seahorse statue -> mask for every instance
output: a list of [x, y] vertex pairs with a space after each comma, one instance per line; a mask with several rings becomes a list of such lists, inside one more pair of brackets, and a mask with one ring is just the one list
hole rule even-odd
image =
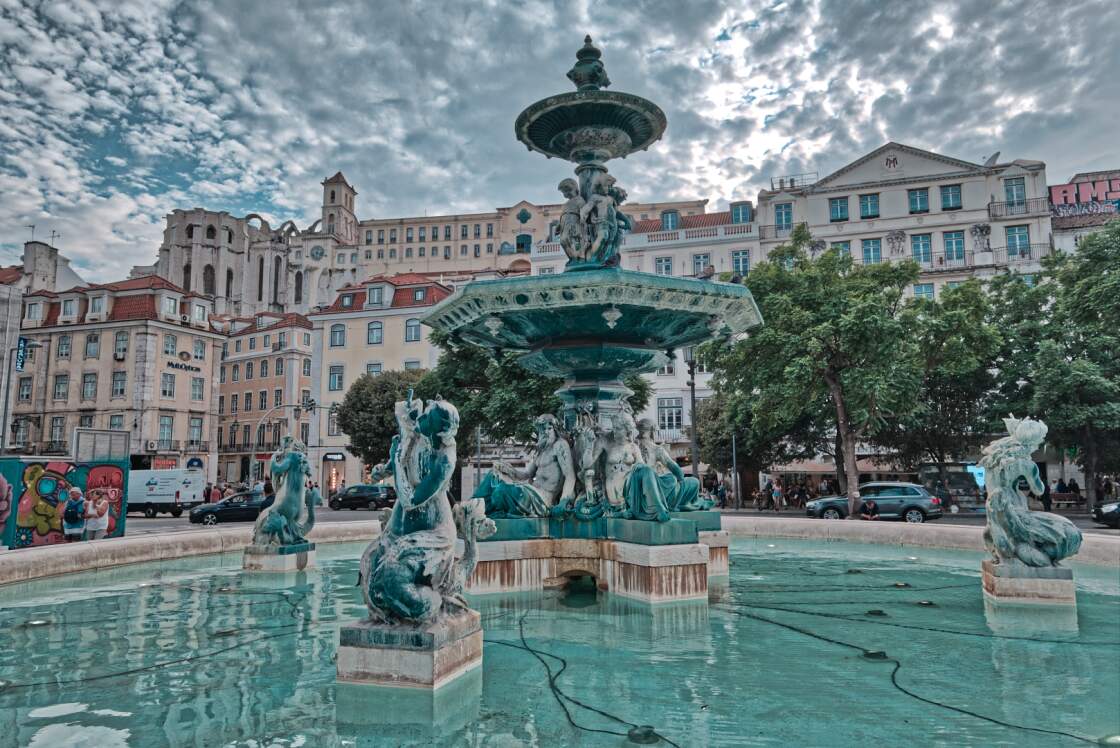
[[359, 583], [372, 620], [383, 622], [429, 623], [459, 606], [454, 594], [456, 569], [454, 561], [456, 527], [447, 493], [456, 463], [455, 437], [459, 421], [458, 410], [451, 404], [437, 397], [424, 408], [421, 400], [410, 398], [399, 402], [395, 408], [400, 432], [393, 440], [388, 471], [393, 474], [397, 490], [397, 499], [383, 532], [364, 552], [359, 569]]
[[306, 456], [306, 447], [298, 440], [288, 434], [282, 439], [280, 447], [271, 458], [269, 466], [271, 479], [275, 492], [273, 504], [264, 510], [258, 517], [253, 530], [252, 544], [256, 546], [282, 546], [304, 543], [315, 522], [314, 507], [318, 499], [317, 492], [306, 487], [310, 471]]
[[1055, 514], [1031, 511], [1019, 486], [1024, 480], [1030, 492], [1039, 497], [1046, 490], [1031, 456], [1046, 436], [1047, 426], [1038, 420], [1010, 418], [1004, 419], [1009, 435], [993, 442], [983, 449], [980, 465], [985, 468], [989, 495], [987, 502], [987, 524], [984, 534], [985, 543], [996, 564], [1020, 562], [1031, 567], [1057, 566], [1060, 560], [1078, 552], [1083, 536], [1069, 519]]

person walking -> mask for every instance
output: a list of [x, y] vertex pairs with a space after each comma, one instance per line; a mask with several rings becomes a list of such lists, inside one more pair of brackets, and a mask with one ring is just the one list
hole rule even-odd
[[780, 512], [783, 500], [783, 488], [780, 480], [775, 482], [772, 491], [772, 503], [775, 512]]
[[1044, 483], [1044, 489], [1042, 494], [1040, 497], [1040, 501], [1045, 512], [1050, 512], [1052, 504], [1051, 489], [1049, 484]]
[[210, 503], [216, 503], [221, 500], [223, 496], [223, 492], [219, 485], [215, 484], [207, 497], [207, 501]]
[[86, 514], [85, 501], [80, 488], [75, 486], [70, 488], [67, 499], [63, 509], [63, 528], [66, 543], [81, 541], [86, 523]]
[[87, 507], [85, 528], [87, 540], [98, 540], [106, 537], [109, 525], [109, 503], [103, 489], [95, 489], [90, 491], [90, 498], [86, 503]]

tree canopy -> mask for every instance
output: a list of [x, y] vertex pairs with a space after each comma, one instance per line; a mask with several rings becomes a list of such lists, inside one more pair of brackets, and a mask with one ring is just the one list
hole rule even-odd
[[337, 411], [338, 428], [349, 437], [350, 443], [349, 450], [367, 464], [371, 465], [386, 461], [389, 455], [392, 438], [397, 432], [394, 406], [396, 402], [406, 398], [409, 388], [416, 388], [425, 372], [409, 370], [405, 371], [390, 371], [377, 375], [363, 374], [351, 385]]

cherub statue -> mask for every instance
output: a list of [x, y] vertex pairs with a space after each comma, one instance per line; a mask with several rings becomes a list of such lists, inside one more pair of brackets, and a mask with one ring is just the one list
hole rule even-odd
[[580, 194], [578, 183], [573, 178], [566, 178], [560, 182], [559, 189], [566, 200], [562, 210], [558, 231], [558, 238], [569, 260], [585, 260], [584, 248], [586, 244], [585, 227], [581, 215], [585, 202]]
[[614, 200], [614, 210], [616, 218], [616, 227], [614, 237], [615, 250], [606, 260], [605, 264], [611, 266], [619, 264], [621, 254], [616, 250], [624, 234], [632, 229], [631, 218], [619, 209], [622, 204], [628, 197], [627, 193], [623, 188], [616, 186], [616, 179], [608, 173], [607, 177], [608, 193]]
[[1024, 482], [1028, 491], [1039, 497], [1045, 489], [1032, 455], [1046, 435], [1047, 427], [1040, 421], [1010, 417], [1005, 422], [1009, 435], [993, 442], [983, 449], [980, 465], [985, 468], [989, 493], [987, 504], [987, 526], [984, 533], [985, 544], [997, 564], [1019, 562], [1031, 567], [1056, 566], [1061, 559], [1073, 555], [1079, 550], [1082, 540], [1081, 532], [1067, 518], [1051, 513], [1030, 511], [1027, 499], [1020, 487]]
[[586, 224], [590, 240], [590, 245], [586, 254], [588, 258], [604, 263], [609, 260], [615, 235], [618, 229], [614, 198], [609, 194], [608, 175], [599, 172], [592, 180], [592, 194], [582, 208], [580, 213], [581, 221]]

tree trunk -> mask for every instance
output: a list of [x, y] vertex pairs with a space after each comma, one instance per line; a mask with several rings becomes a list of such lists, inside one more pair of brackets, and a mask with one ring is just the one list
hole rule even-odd
[[859, 511], [861, 503], [858, 488], [859, 476], [856, 451], [857, 435], [851, 428], [843, 391], [838, 378], [827, 372], [824, 377], [836, 410], [837, 430], [842, 451], [846, 480], [845, 492], [847, 496], [849, 506], [848, 519], [859, 519]]
[[834, 438], [835, 444], [833, 458], [837, 476], [838, 486], [839, 493], [846, 493], [847, 487], [847, 476], [844, 464], [844, 451], [838, 428]]
[[1092, 427], [1087, 424], [1084, 428], [1085, 436], [1082, 446], [1084, 453], [1083, 469], [1085, 481], [1086, 507], [1087, 511], [1091, 513], [1097, 500], [1096, 491], [1096, 482], [1098, 454], [1097, 446]]

